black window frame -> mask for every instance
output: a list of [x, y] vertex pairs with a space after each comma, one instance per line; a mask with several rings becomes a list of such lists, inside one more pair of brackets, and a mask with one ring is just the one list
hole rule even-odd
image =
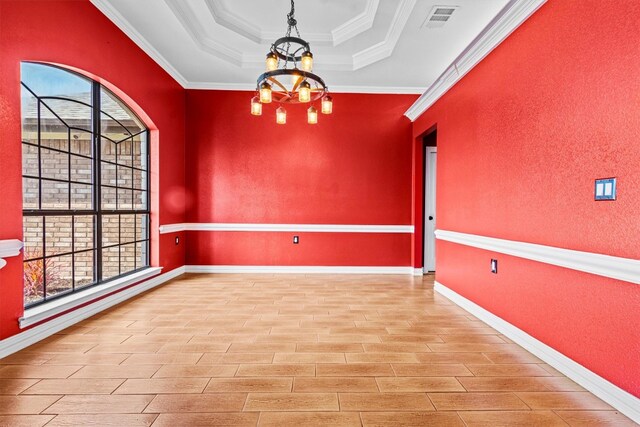
[[[125, 277], [150, 267], [151, 255], [150, 169], [151, 163], [150, 131], [139, 117], [118, 96], [98, 82], [71, 70], [53, 65], [34, 62], [23, 61], [41, 66], [55, 68], [79, 77], [91, 84], [91, 104], [75, 99], [62, 96], [39, 96], [21, 80], [20, 85], [34, 97], [37, 103], [37, 144], [21, 138], [22, 146], [27, 145], [38, 149], [38, 176], [24, 174], [24, 158], [22, 179], [38, 179], [38, 208], [23, 209], [23, 217], [42, 217], [42, 231], [41, 256], [23, 259], [23, 263], [41, 261], [43, 270], [42, 299], [31, 303], [24, 302], [25, 309], [41, 305], [65, 296]], [[71, 179], [72, 170], [71, 163], [72, 155], [91, 160], [91, 209], [72, 209], [72, 184], [90, 185], [86, 182], [78, 182]], [[71, 252], [58, 253], [47, 255], [46, 229], [47, 217], [71, 217]], [[47, 297], [46, 260], [71, 255], [71, 289]], [[91, 108], [91, 131], [71, 126], [42, 100], [53, 99], [82, 104]], [[41, 108], [46, 108], [63, 124], [67, 127], [67, 151], [42, 145], [42, 119]], [[42, 209], [42, 181], [62, 183], [69, 185], [68, 209]], [[134, 116], [143, 127], [141, 131], [133, 133], [113, 116], [102, 110], [102, 95], [103, 91], [127, 107], [128, 112]], [[42, 155], [42, 148], [68, 156], [68, 179], [43, 178], [42, 169], [44, 163]], [[76, 250], [75, 216], [93, 216], [93, 241], [90, 249]], [[93, 283], [76, 288], [75, 255], [93, 251]], [[72, 130], [91, 133], [91, 156], [71, 152], [71, 136]], [[106, 115], [128, 131], [128, 136], [118, 141], [113, 140], [102, 134], [102, 115]], [[118, 274], [104, 279], [103, 262], [103, 250], [118, 247]], [[103, 219], [107, 216], [118, 216], [118, 244], [104, 245]], [[130, 168], [133, 177], [138, 170], [145, 188], [137, 188], [133, 180], [130, 188], [118, 185], [118, 168]], [[134, 244], [134, 269], [122, 273], [122, 246]], [[122, 242], [122, 215], [133, 215], [134, 241]], [[118, 163], [117, 145], [131, 139], [131, 166]], [[140, 159], [143, 160], [142, 143], [145, 150], [145, 167], [135, 167], [134, 138], [144, 135], [144, 142], [140, 141], [141, 147]], [[102, 197], [103, 187], [115, 189], [116, 204], [114, 209], [103, 208]], [[102, 159], [102, 148], [103, 140], [110, 141], [116, 145], [116, 158], [115, 162]], [[111, 164], [116, 172], [115, 185], [102, 183], [102, 164]], [[119, 208], [118, 198], [121, 190], [131, 191], [132, 198], [131, 209]], [[144, 209], [135, 209], [135, 191], [145, 193], [144, 202]], [[138, 244], [144, 244], [144, 259], [139, 267], [135, 249]], [[138, 216], [144, 218], [140, 221], [143, 231], [138, 231]], [[23, 187], [23, 204], [26, 191]]]

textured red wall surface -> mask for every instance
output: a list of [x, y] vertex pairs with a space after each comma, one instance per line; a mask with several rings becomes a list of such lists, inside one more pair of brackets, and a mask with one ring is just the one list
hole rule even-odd
[[[637, 37], [640, 26], [640, 3], [636, 1], [549, 1], [413, 124], [415, 139], [436, 124], [438, 136], [437, 228], [637, 259], [640, 255], [640, 168], [640, 44]], [[636, 396], [640, 396], [640, 286], [444, 242], [437, 243], [437, 280], [549, 345]], [[618, 201], [594, 202], [594, 178], [618, 177]], [[414, 144], [415, 189], [422, 185], [421, 144]], [[499, 275], [491, 275], [489, 267], [491, 257], [499, 259]], [[415, 205], [414, 216], [422, 215], [420, 207]]]
[[[335, 94], [333, 115], [320, 115], [318, 126], [306, 124], [306, 107], [301, 105], [288, 106], [287, 125], [275, 124], [275, 105], [264, 106], [263, 116], [255, 117], [248, 114], [252, 92], [206, 91], [189, 90], [187, 94], [187, 183], [189, 190], [188, 222], [215, 222], [248, 223], [405, 225], [411, 224], [411, 124], [403, 114], [415, 99], [416, 95], [387, 95]], [[291, 244], [292, 233], [261, 233], [189, 232], [187, 264], [348, 265], [410, 266], [410, 239], [408, 234], [378, 234], [368, 235], [344, 233], [310, 234], [301, 237], [301, 245]]]
[[[87, 0], [69, 1], [17, 1], [1, 0], [0, 5], [0, 158], [0, 180], [2, 184], [0, 218], [0, 239], [22, 239], [22, 225], [20, 97], [20, 61], [37, 61], [54, 63], [80, 70], [97, 78], [135, 104], [135, 109], [147, 120], [152, 132], [152, 182], [153, 202], [152, 231], [161, 223], [184, 222], [184, 181], [185, 97], [184, 90], [165, 72]], [[19, 332], [17, 320], [23, 313], [22, 282], [22, 269], [20, 257], [8, 258], [8, 266], [0, 270], [0, 339]], [[184, 246], [174, 246], [173, 236], [158, 236], [156, 230], [152, 250], [153, 264], [163, 266], [165, 272], [184, 264]]]

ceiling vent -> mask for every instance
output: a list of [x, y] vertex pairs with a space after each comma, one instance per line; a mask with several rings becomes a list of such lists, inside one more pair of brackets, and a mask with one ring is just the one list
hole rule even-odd
[[444, 26], [452, 17], [458, 6], [434, 6], [430, 11], [427, 17], [423, 23], [422, 28], [439, 28]]

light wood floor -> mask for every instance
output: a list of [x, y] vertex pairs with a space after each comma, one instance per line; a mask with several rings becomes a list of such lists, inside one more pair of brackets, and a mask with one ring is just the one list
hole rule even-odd
[[23, 351], [0, 360], [0, 425], [194, 426], [199, 425], [393, 426], [408, 425], [480, 426], [516, 425], [529, 426], [634, 425], [612, 408], [443, 297], [432, 292], [432, 277], [418, 278], [394, 276], [191, 275], [183, 277], [85, 321]]

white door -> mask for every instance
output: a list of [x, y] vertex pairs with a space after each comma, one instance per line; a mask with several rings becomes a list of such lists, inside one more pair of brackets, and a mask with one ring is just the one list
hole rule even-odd
[[424, 202], [425, 200], [424, 213], [424, 255], [423, 264], [425, 273], [429, 271], [435, 271], [435, 241], [436, 219], [435, 215], [436, 209], [436, 160], [437, 152], [436, 147], [426, 147], [425, 160], [425, 166], [424, 171], [425, 175]]

